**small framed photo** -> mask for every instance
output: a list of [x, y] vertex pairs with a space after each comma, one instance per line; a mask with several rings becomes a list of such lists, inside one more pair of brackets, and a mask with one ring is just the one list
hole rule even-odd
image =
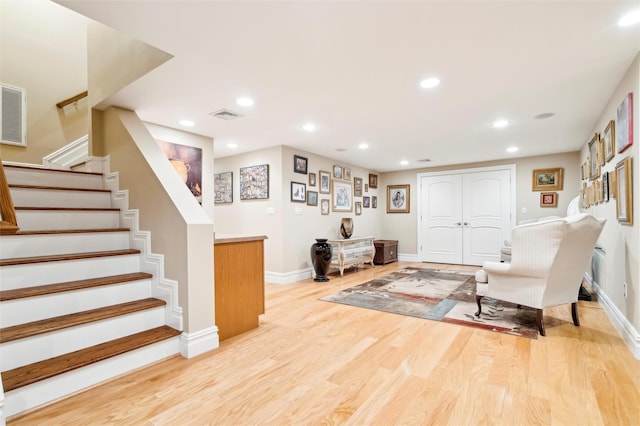
[[309, 179], [309, 186], [315, 187], [316, 185], [316, 175], [317, 174], [309, 172], [311, 173], [308, 173]]
[[377, 208], [377, 196], [372, 196], [371, 199], [371, 207], [373, 208]]
[[410, 213], [410, 185], [406, 184], [407, 185], [391, 185], [387, 186], [387, 213]]
[[363, 195], [363, 182], [362, 178], [354, 177], [354, 196], [357, 197], [362, 197]]
[[605, 129], [602, 134], [603, 149], [604, 159], [605, 163], [611, 160], [615, 155], [615, 121], [611, 119], [609, 123]]
[[558, 193], [554, 192], [544, 192], [540, 194], [540, 207], [557, 207], [558, 195]]
[[616, 132], [617, 130], [616, 144], [617, 152], [621, 153], [633, 144], [633, 93], [628, 93], [617, 109], [617, 119]]
[[320, 201], [321, 205], [321, 214], [324, 215], [329, 215], [329, 210], [330, 200], [328, 199], [323, 199]]
[[590, 164], [589, 173], [589, 179], [593, 180], [600, 176], [600, 141], [599, 134], [595, 133], [591, 140], [588, 143]]
[[291, 184], [291, 202], [305, 202], [306, 198], [306, 184], [292, 181]]
[[215, 202], [215, 204], [227, 204], [233, 202], [233, 172], [214, 173]]
[[363, 199], [363, 207], [366, 208], [370, 208], [370, 206], [371, 198], [368, 196], [364, 196]]
[[552, 168], [550, 169], [539, 169], [533, 171], [533, 181], [532, 190], [535, 191], [563, 190], [563, 168]]
[[370, 188], [375, 189], [377, 188], [378, 184], [378, 175], [374, 174], [369, 174], [369, 182], [368, 184]]
[[336, 179], [343, 179], [343, 169], [341, 166], [335, 165], [333, 167], [333, 178]]
[[364, 185], [364, 192], [367, 193], [368, 193], [369, 189], [369, 185], [370, 184], [366, 183]]
[[330, 185], [331, 179], [331, 175], [329, 172], [320, 170], [319, 173], [319, 177], [320, 181], [319, 186], [319, 192], [324, 194], [328, 194], [331, 192]]
[[633, 225], [633, 214], [632, 161], [631, 157], [627, 157], [618, 163], [615, 167], [617, 186], [616, 211], [618, 222], [625, 225]]
[[352, 184], [349, 180], [349, 182], [337, 180], [332, 180], [332, 200], [333, 198], [332, 207], [332, 211], [337, 212], [351, 212], [353, 209], [353, 191]]
[[362, 203], [360, 202], [355, 202], [355, 215], [357, 216], [362, 214]]
[[318, 192], [316, 191], [307, 191], [307, 205], [312, 206], [317, 206], [318, 204]]
[[298, 155], [294, 155], [294, 172], [303, 174], [307, 174], [307, 169], [308, 159], [304, 157]]
[[343, 168], [343, 179], [351, 181], [351, 169]]

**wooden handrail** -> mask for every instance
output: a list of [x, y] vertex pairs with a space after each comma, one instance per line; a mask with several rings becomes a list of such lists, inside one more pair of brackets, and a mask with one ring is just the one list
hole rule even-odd
[[78, 94], [70, 98], [63, 100], [55, 105], [59, 108], [63, 108], [68, 105], [72, 104], [78, 101], [83, 98], [88, 96], [88, 91], [84, 91], [84, 92]]
[[19, 229], [16, 218], [15, 211], [8, 184], [2, 163], [0, 158], [0, 235], [15, 234]]

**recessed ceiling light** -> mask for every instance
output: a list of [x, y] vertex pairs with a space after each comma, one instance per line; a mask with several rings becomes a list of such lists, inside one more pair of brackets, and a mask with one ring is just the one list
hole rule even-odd
[[406, 160], [403, 160], [399, 163], [404, 166], [405, 166], [409, 164], [410, 163]]
[[362, 150], [365, 150], [370, 146], [366, 143], [360, 143], [358, 146], [358, 148]]
[[238, 145], [235, 143], [228, 143], [227, 146], [228, 148], [233, 149], [237, 148]]
[[514, 153], [518, 151], [520, 149], [517, 147], [510, 147], [505, 150], [509, 153]]
[[420, 87], [425, 88], [432, 88], [437, 86], [440, 84], [440, 80], [437, 78], [429, 78], [422, 80], [420, 83]]
[[184, 119], [179, 121], [179, 124], [183, 126], [190, 127], [194, 126], [195, 123], [193, 121]]
[[624, 27], [629, 26], [636, 24], [640, 22], [640, 9], [631, 12], [622, 17], [618, 22], [618, 26]]
[[509, 125], [509, 123], [507, 120], [503, 119], [498, 119], [500, 120], [493, 121], [495, 122], [491, 125], [495, 128], [503, 128]]
[[237, 99], [236, 102], [238, 105], [245, 106], [251, 106], [255, 103], [254, 102], [251, 98], [245, 97], [244, 97]]
[[316, 126], [312, 123], [307, 123], [302, 126], [303, 130], [307, 131], [308, 132], [312, 132], [316, 130]]
[[533, 117], [536, 119], [544, 119], [552, 117], [556, 114], [549, 112], [547, 113], [542, 113], [535, 116]]

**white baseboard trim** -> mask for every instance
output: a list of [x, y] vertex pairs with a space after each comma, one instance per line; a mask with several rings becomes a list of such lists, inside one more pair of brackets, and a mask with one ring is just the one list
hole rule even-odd
[[640, 360], [640, 335], [639, 333], [609, 298], [603, 290], [586, 274], [585, 278], [596, 292], [598, 302], [602, 307], [616, 330], [620, 335], [625, 343], [636, 359]]
[[420, 262], [420, 260], [417, 254], [406, 254], [398, 253], [398, 261], [415, 262]]
[[207, 352], [217, 349], [219, 346], [219, 341], [218, 328], [215, 326], [192, 333], [183, 332], [180, 336], [180, 352], [183, 357], [188, 359]]
[[299, 281], [307, 279], [312, 278], [312, 267], [304, 269], [282, 273], [277, 272], [265, 271], [265, 282], [276, 284], [290, 284]]

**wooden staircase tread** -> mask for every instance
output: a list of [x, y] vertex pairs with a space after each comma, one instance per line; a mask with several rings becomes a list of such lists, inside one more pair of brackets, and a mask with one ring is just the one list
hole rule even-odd
[[24, 189], [40, 189], [49, 190], [72, 191], [95, 192], [106, 193], [110, 193], [112, 190], [104, 189], [98, 189], [75, 187], [69, 187], [51, 186], [37, 185], [15, 184], [8, 184], [9, 188]]
[[19, 206], [15, 206], [15, 210], [35, 211], [39, 210], [46, 211], [120, 211], [120, 208], [95, 208], [73, 207], [33, 207]]
[[140, 311], [167, 305], [165, 301], [154, 298], [147, 298], [133, 301], [74, 313], [7, 327], [0, 329], [0, 343], [4, 343], [72, 327], [103, 320]]
[[155, 328], [90, 347], [7, 371], [1, 373], [5, 393], [10, 391], [76, 369], [155, 343], [177, 336], [181, 332], [167, 326], [163, 326]]
[[3, 164], [4, 169], [11, 168], [32, 170], [39, 171], [57, 172], [64, 173], [69, 173], [79, 175], [91, 175], [102, 176], [103, 174], [99, 172], [91, 172], [71, 170], [61, 169], [48, 168], [42, 167], [35, 165], [33, 166], [21, 165]]
[[35, 235], [58, 234], [85, 233], [97, 233], [120, 232], [129, 232], [131, 228], [87, 228], [83, 229], [75, 229], [53, 230], [41, 230], [19, 231], [10, 235], [15, 235], [19, 236], [24, 235]]
[[0, 260], [0, 266], [9, 266], [27, 264], [49, 262], [86, 259], [91, 258], [115, 256], [124, 255], [139, 254], [141, 250], [135, 249], [123, 249], [117, 250], [92, 252], [76, 253], [53, 255], [38, 256], [30, 257], [12, 258]]
[[0, 291], [0, 302], [59, 293], [84, 289], [147, 279], [152, 278], [152, 274], [141, 272], [115, 275], [96, 278], [79, 280], [52, 284], [34, 286], [25, 288]]

